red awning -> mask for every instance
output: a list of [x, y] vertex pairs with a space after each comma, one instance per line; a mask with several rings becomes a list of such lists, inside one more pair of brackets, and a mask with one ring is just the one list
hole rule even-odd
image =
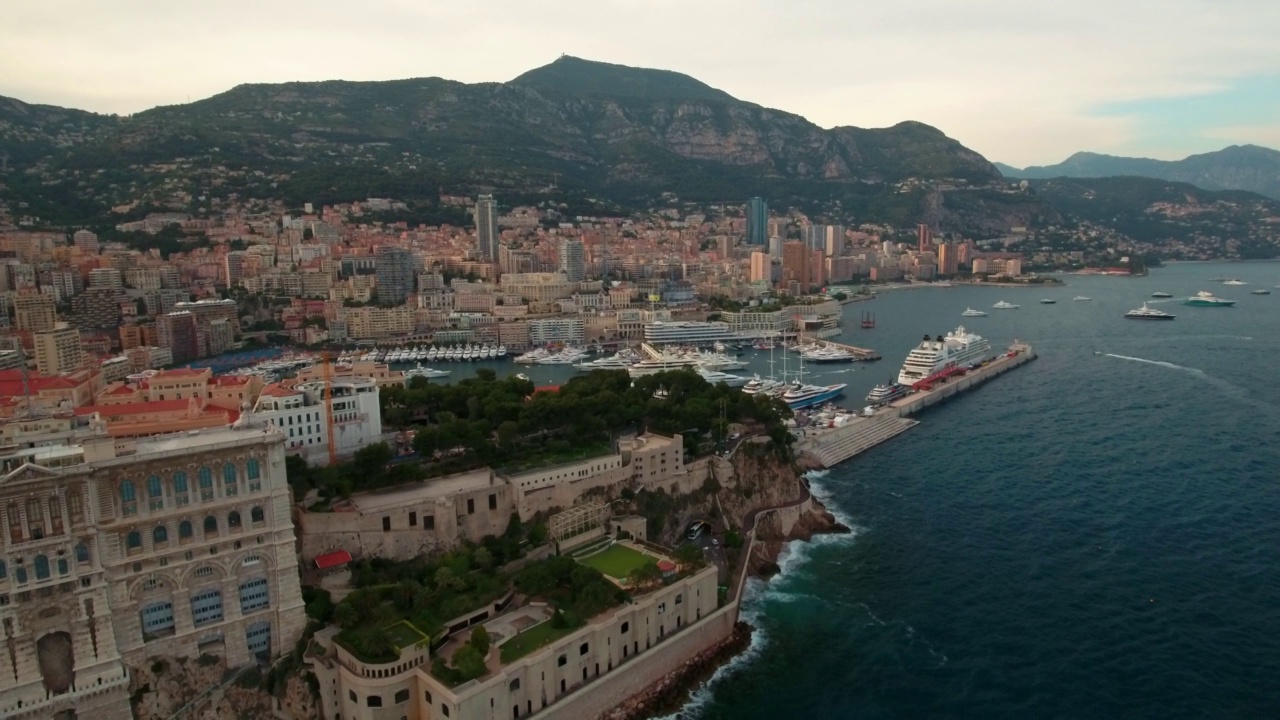
[[664, 573], [673, 572], [678, 568], [675, 564], [666, 560], [660, 560], [657, 564], [658, 569]]
[[317, 569], [323, 570], [328, 569], [349, 563], [352, 559], [351, 555], [348, 551], [342, 550], [324, 554], [316, 557], [314, 561]]

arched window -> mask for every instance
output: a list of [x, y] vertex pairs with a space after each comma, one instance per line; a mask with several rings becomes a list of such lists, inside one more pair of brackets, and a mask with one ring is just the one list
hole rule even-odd
[[75, 547], [75, 553], [76, 561], [81, 563], [90, 561], [90, 554], [86, 543], [80, 542]]
[[207, 535], [216, 535], [218, 531], [218, 524], [215, 516], [211, 515], [206, 517], [204, 524], [204, 533]]
[[228, 496], [236, 495], [238, 490], [238, 473], [234, 464], [228, 463], [223, 466], [223, 478], [224, 494]]
[[159, 476], [155, 475], [151, 475], [147, 481], [147, 490], [149, 498], [158, 498], [162, 496], [162, 485]]
[[167, 529], [165, 526], [161, 525], [153, 529], [153, 542], [157, 544], [167, 542], [168, 538]]
[[23, 529], [19, 507], [16, 502], [10, 502], [7, 508], [8, 522], [12, 542], [21, 542], [23, 539]]
[[254, 458], [250, 458], [246, 464], [246, 472], [248, 480], [260, 480], [260, 468], [258, 460]]
[[515, 677], [509, 684], [509, 691], [515, 691], [520, 689], [520, 679]]
[[180, 522], [178, 530], [180, 540], [192, 538], [193, 534], [193, 527], [190, 521], [184, 520]]
[[214, 498], [213, 488], [212, 471], [207, 467], [201, 467], [198, 471], [198, 482], [202, 501], [210, 501]]
[[136, 501], [136, 497], [135, 486], [131, 480], [124, 480], [120, 486], [120, 493], [122, 501], [128, 503]]
[[231, 528], [237, 528], [241, 526], [241, 517], [238, 511], [231, 511], [228, 516], [228, 526]]
[[265, 518], [263, 509], [259, 506], [254, 506], [251, 511], [251, 522], [256, 523], [263, 522]]
[[184, 493], [188, 492], [188, 481], [187, 474], [182, 471], [174, 472], [173, 479], [174, 489], [175, 493]]
[[35, 556], [33, 565], [36, 579], [39, 580], [50, 578], [50, 566], [47, 556], [41, 554]]
[[17, 583], [22, 584], [26, 583], [28, 579], [27, 570], [23, 567], [19, 566], [14, 571], [15, 575], [15, 579]]
[[137, 531], [132, 531], [128, 533], [126, 540], [126, 548], [129, 550], [142, 548], [142, 541], [141, 534]]
[[69, 570], [68, 563], [65, 558], [60, 558], [57, 560], [57, 564], [59, 575], [64, 576], [68, 574]]
[[60, 500], [56, 497], [51, 497], [48, 501], [49, 516], [53, 533], [59, 534], [63, 531], [63, 527]]

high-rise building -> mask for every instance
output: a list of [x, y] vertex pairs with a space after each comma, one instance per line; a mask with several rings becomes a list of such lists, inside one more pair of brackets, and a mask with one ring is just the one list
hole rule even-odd
[[25, 330], [33, 332], [39, 332], [53, 329], [57, 320], [56, 305], [55, 300], [52, 296], [36, 292], [19, 292], [14, 300], [16, 325], [18, 330]]
[[228, 288], [234, 288], [242, 285], [245, 277], [245, 262], [247, 254], [243, 251], [230, 251], [224, 259], [224, 271], [225, 281]]
[[767, 202], [762, 197], [753, 197], [748, 202], [746, 208], [746, 218], [747, 244], [757, 246], [768, 246], [769, 232], [768, 227], [769, 223]]
[[810, 281], [813, 285], [821, 287], [826, 285], [826, 279], [824, 249], [812, 249], [810, 255], [810, 261], [808, 266], [810, 274]]
[[937, 246], [938, 266], [938, 274], [945, 277], [957, 275], [958, 269], [958, 245], [954, 243], [942, 243]]
[[783, 250], [782, 279], [783, 284], [796, 283], [801, 294], [808, 293], [811, 289], [813, 281], [811, 267], [812, 251], [804, 242], [798, 241], [784, 243]]
[[47, 376], [53, 376], [79, 369], [84, 361], [84, 353], [82, 348], [79, 330], [65, 323], [59, 323], [53, 329], [36, 333], [34, 337], [35, 354], [38, 372]]
[[379, 303], [401, 306], [412, 292], [415, 274], [411, 254], [405, 249], [392, 246], [378, 247], [376, 258], [377, 291]]
[[918, 251], [925, 252], [932, 249], [932, 233], [931, 228], [926, 224], [922, 223], [917, 226]]
[[95, 268], [89, 272], [88, 276], [90, 289], [97, 288], [118, 289], [123, 287], [123, 282], [121, 270], [114, 268]]
[[761, 281], [772, 282], [771, 272], [772, 259], [767, 253], [759, 251], [755, 251], [751, 253], [751, 261], [749, 278], [751, 282], [757, 282]]
[[195, 315], [185, 310], [162, 315], [157, 318], [158, 336], [159, 345], [171, 350], [173, 363], [182, 364], [199, 358], [199, 334]]
[[480, 195], [477, 200], [475, 212], [475, 218], [477, 230], [478, 250], [485, 261], [496, 262], [498, 258], [499, 235], [496, 220], [496, 204], [492, 195]]
[[99, 240], [97, 235], [91, 231], [83, 229], [75, 232], [72, 237], [74, 246], [86, 254], [97, 255], [99, 251]]
[[561, 242], [559, 250], [560, 269], [568, 278], [572, 282], [582, 282], [585, 278], [585, 255], [582, 241], [575, 239], [566, 239]]

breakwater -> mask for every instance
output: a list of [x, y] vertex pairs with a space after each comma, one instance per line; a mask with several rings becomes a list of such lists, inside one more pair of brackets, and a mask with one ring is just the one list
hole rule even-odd
[[1015, 342], [1006, 353], [992, 360], [985, 365], [964, 375], [944, 379], [928, 390], [922, 390], [850, 419], [837, 427], [803, 428], [795, 446], [802, 458], [807, 458], [810, 464], [827, 469], [916, 426], [919, 422], [911, 417], [927, 408], [984, 383], [1036, 358], [1034, 349], [1028, 344]]

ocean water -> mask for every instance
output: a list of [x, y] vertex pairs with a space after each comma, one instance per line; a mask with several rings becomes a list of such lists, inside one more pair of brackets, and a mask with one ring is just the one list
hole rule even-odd
[[[1173, 265], [1141, 278], [1064, 276], [1067, 286], [1048, 289], [960, 288], [902, 290], [847, 307], [845, 340], [881, 351], [883, 362], [821, 369], [817, 379], [850, 384], [847, 405], [857, 406], [867, 389], [889, 377], [921, 335], [943, 333], [962, 323], [1002, 348], [1016, 337], [1034, 343], [1040, 359], [920, 416], [920, 426], [836, 468], [812, 475], [814, 489], [855, 533], [792, 546], [779, 578], [752, 586], [743, 613], [758, 629], [750, 650], [721, 671], [676, 715], [680, 720], [818, 718], [1280, 718], [1280, 288], [1280, 263]], [[1126, 321], [1121, 316], [1158, 290], [1184, 297], [1203, 289], [1240, 301], [1235, 308], [1191, 308], [1172, 302], [1161, 307], [1178, 315], [1173, 322]], [[877, 329], [861, 331], [856, 321], [862, 310], [876, 313]], [[967, 305], [990, 312], [986, 318], [960, 318]], [[1249, 281], [1246, 287], [1221, 286], [1219, 275]], [[1019, 310], [991, 310], [997, 300], [1019, 303]], [[1273, 288], [1275, 296], [1250, 295], [1258, 287]]]

